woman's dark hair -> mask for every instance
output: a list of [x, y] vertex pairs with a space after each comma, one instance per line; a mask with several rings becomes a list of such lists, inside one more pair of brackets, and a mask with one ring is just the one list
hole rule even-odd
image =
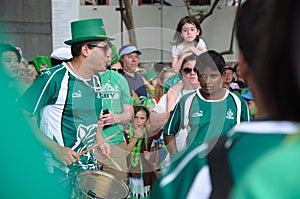
[[196, 37], [196, 41], [198, 44], [201, 34], [202, 36], [202, 30], [200, 24], [196, 18], [197, 17], [191, 16], [193, 15], [189, 15], [182, 18], [181, 18], [177, 25], [176, 31], [174, 35], [174, 42], [176, 46], [184, 41], [184, 39], [181, 35], [182, 27], [187, 23], [195, 25], [198, 30], [200, 30], [200, 32], [198, 36]]
[[16, 53], [16, 54], [18, 58], [18, 60], [19, 64], [21, 60], [21, 56], [19, 52], [16, 48], [9, 44], [5, 43], [0, 43], [0, 55], [1, 57], [3, 53], [6, 52], [12, 52]]

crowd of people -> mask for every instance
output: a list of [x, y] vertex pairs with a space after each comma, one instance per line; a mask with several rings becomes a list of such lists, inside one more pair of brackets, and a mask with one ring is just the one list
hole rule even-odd
[[[22, 123], [19, 128], [23, 128], [29, 141], [35, 143], [28, 148], [34, 151], [32, 160], [20, 160], [27, 165], [27, 178], [35, 172], [29, 165], [39, 165], [37, 172], [46, 179], [52, 189], [61, 192], [60, 197], [50, 190], [40, 189], [49, 197], [61, 198], [104, 197], [101, 190], [105, 186], [92, 182], [93, 188], [86, 188], [78, 184], [78, 176], [85, 171], [98, 171], [108, 174], [127, 189], [127, 198], [298, 198], [300, 193], [296, 187], [299, 180], [297, 168], [299, 143], [299, 87], [299, 72], [297, 56], [298, 8], [300, 3], [290, 0], [286, 2], [273, 1], [247, 0], [242, 6], [237, 18], [236, 35], [239, 49], [238, 62], [233, 66], [227, 63], [221, 54], [207, 46], [202, 37], [202, 28], [194, 16], [183, 16], [177, 24], [170, 65], [163, 63], [155, 63], [147, 68], [141, 68], [139, 61], [144, 52], [132, 44], [116, 47], [114, 40], [105, 33], [103, 20], [99, 18], [80, 20], [71, 22], [72, 38], [64, 42], [68, 47], [56, 48], [49, 57], [37, 55], [32, 61], [27, 61], [21, 49], [8, 43], [0, 43], [0, 50], [2, 89], [10, 91], [3, 102], [17, 109], [16, 116]], [[40, 193], [28, 189], [20, 193], [32, 198], [40, 198]], [[117, 187], [112, 187], [105, 190], [110, 193], [110, 197], [119, 198]], [[14, 186], [17, 176], [4, 178]], [[14, 117], [6, 111], [8, 121]], [[279, 192], [283, 186], [292, 188]], [[15, 199], [21, 195], [15, 194], [10, 197]], [[16, 125], [13, 131], [20, 131]]]

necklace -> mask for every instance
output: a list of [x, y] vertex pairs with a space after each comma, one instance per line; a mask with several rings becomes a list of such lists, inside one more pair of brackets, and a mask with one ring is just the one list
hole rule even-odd
[[[133, 167], [136, 167], [138, 165], [140, 158], [141, 149], [143, 138], [139, 138], [136, 145], [134, 147], [131, 152], [131, 155], [130, 162]], [[133, 137], [134, 137], [133, 124], [130, 124], [129, 129], [129, 141], [132, 141]], [[145, 143], [146, 151], [148, 147], [148, 143], [147, 138], [145, 134], [146, 129], [144, 126], [142, 130], [143, 135], [145, 138]]]
[[76, 71], [71, 62], [68, 62], [68, 64], [74, 73], [76, 74], [77, 78], [83, 82], [84, 82], [84, 84], [93, 89], [96, 94], [97, 92], [97, 98], [100, 98], [100, 93], [103, 89], [107, 87], [107, 86], [110, 82], [110, 78], [102, 87], [101, 84], [100, 80], [98, 75], [93, 74], [92, 78], [93, 82], [93, 86], [90, 85], [86, 80], [81, 77], [80, 76]]

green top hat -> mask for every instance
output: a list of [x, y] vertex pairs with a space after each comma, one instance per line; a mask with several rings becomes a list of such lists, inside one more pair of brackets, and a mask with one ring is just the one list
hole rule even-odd
[[71, 23], [71, 27], [72, 39], [65, 41], [64, 43], [68, 45], [72, 45], [72, 44], [84, 41], [96, 41], [113, 40], [115, 40], [106, 36], [105, 28], [103, 22], [104, 21], [100, 18], [93, 18], [95, 19], [91, 19], [74, 21]]

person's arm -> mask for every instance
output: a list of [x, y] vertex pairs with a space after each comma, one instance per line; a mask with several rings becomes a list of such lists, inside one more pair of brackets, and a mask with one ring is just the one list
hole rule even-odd
[[153, 134], [155, 133], [165, 125], [168, 120], [170, 113], [168, 112], [164, 113], [160, 113], [153, 111], [152, 111], [150, 115], [150, 124], [148, 129], [147, 127], [147, 132], [150, 136], [154, 136]]
[[176, 100], [180, 92], [183, 88], [184, 87], [183, 82], [182, 80], [181, 82], [179, 82], [172, 87], [170, 88], [169, 89], [167, 93], [167, 111], [169, 112], [173, 110], [177, 102]]
[[[106, 155], [105, 156], [110, 154], [110, 146], [107, 141], [103, 142], [98, 148], [97, 146], [97, 149], [102, 155]], [[98, 143], [103, 141], [104, 139], [104, 137], [102, 131], [103, 125], [99, 125], [98, 123], [98, 126], [96, 136], [96, 142]]]
[[99, 125], [105, 124], [106, 125], [111, 125], [119, 123], [125, 123], [131, 121], [133, 114], [133, 105], [129, 104], [122, 104], [123, 111], [121, 114], [117, 114], [110, 111], [109, 112], [108, 114], [102, 115], [100, 117], [98, 124]]
[[172, 60], [172, 68], [173, 68], [178, 72], [180, 72], [181, 67], [182, 63], [185, 58], [186, 57], [193, 54], [193, 53], [190, 49], [186, 48], [182, 50], [181, 49], [179, 58], [177, 57], [173, 57]]
[[164, 127], [164, 132], [163, 130], [164, 136], [164, 140], [166, 144], [168, 150], [171, 155], [173, 155], [178, 152], [177, 151], [176, 141], [175, 137], [179, 130], [182, 122], [183, 117], [181, 109], [181, 105], [182, 104], [178, 103], [170, 114], [169, 119]]
[[197, 56], [198, 56], [204, 52], [208, 51], [206, 50], [208, 49], [204, 48], [199, 49], [193, 46], [191, 48], [190, 46], [190, 51]]
[[54, 141], [47, 136], [39, 129], [37, 125], [37, 121], [36, 117], [29, 117], [29, 113], [24, 111], [25, 117], [26, 118], [31, 128], [39, 140], [55, 157], [66, 166], [76, 162], [80, 159], [79, 154], [74, 151], [70, 148], [66, 147], [63, 147], [59, 145]]
[[164, 134], [164, 141], [171, 156], [172, 156], [178, 152], [176, 144], [175, 136], [173, 135], [168, 135]]

